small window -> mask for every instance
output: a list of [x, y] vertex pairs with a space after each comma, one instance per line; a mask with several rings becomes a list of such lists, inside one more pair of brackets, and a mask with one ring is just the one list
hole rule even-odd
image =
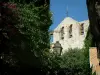
[[83, 35], [84, 33], [84, 24], [83, 22], [80, 26], [80, 35]]
[[69, 27], [69, 38], [73, 37], [72, 36], [72, 23]]
[[64, 39], [64, 27], [62, 27], [61, 30], [61, 39]]

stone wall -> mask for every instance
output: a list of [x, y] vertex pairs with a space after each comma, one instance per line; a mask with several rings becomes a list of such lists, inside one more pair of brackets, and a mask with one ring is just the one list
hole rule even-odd
[[[65, 18], [54, 30], [53, 37], [53, 43], [56, 43], [54, 42], [59, 41], [61, 44], [63, 48], [63, 53], [67, 50], [69, 49], [67, 48], [83, 48], [84, 44], [84, 40], [86, 36], [89, 24], [89, 21], [87, 20], [80, 22], [78, 22], [74, 20], [73, 19], [68, 17], [69, 18]], [[80, 26], [83, 22], [84, 24], [84, 34], [82, 35], [80, 35]], [[63, 26], [64, 28], [64, 39], [61, 39], [60, 36], [60, 30]], [[72, 36], [73, 37], [69, 38], [69, 27], [72, 23]]]

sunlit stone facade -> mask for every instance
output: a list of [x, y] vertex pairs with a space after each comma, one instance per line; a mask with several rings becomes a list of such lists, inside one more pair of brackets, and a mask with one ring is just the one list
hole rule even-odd
[[79, 22], [75, 20], [70, 17], [67, 17], [54, 29], [53, 34], [53, 42], [51, 43], [56, 43], [54, 42], [59, 41], [63, 48], [63, 52], [67, 50], [69, 49], [67, 48], [73, 48], [71, 49], [76, 48], [80, 48], [81, 49], [84, 45], [84, 40], [86, 36], [89, 24], [89, 20], [87, 20]]

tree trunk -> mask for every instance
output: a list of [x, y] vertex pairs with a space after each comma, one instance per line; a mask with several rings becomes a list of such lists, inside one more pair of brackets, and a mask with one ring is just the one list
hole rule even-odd
[[100, 14], [99, 16], [100, 12], [100, 1], [98, 0], [87, 0], [87, 3], [88, 15], [90, 23], [89, 28], [90, 26], [90, 32], [91, 32], [93, 36], [93, 40], [96, 40], [93, 42], [96, 42], [96, 45], [99, 56], [98, 57], [100, 56], [100, 52], [99, 54], [100, 50], [99, 52], [100, 48], [100, 44], [99, 46], [100, 42]]

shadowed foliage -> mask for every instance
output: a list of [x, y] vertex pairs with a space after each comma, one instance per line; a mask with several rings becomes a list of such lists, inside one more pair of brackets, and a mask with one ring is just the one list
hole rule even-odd
[[92, 40], [93, 42], [92, 46], [97, 47], [97, 48], [99, 55], [98, 57], [100, 57], [100, 50], [99, 52], [100, 48], [99, 50], [100, 46], [100, 1], [98, 0], [87, 0], [87, 6], [89, 19], [90, 23], [89, 28], [90, 26], [90, 31], [93, 36]]
[[[0, 65], [3, 65], [3, 67], [0, 67], [4, 71], [1, 71], [2, 75], [7, 72], [7, 74], [12, 75], [16, 75], [13, 73], [20, 73], [24, 74], [26, 73], [33, 72], [32, 68], [33, 69], [36, 71], [35, 69], [37, 69], [38, 73], [41, 72], [41, 68], [43, 67], [43, 53], [45, 50], [45, 48], [49, 48], [49, 35], [48, 31], [50, 26], [52, 22], [50, 18], [51, 18], [51, 15], [49, 11], [49, 5], [45, 0], [43, 5], [40, 0], [36, 1], [41, 4], [41, 5], [37, 7], [37, 2], [36, 4], [32, 2], [33, 1], [28, 2], [24, 0], [6, 0], [4, 1], [0, 1], [0, 36], [0, 54], [1, 60], [0, 58], [1, 63]], [[24, 2], [19, 2], [22, 1]]]

